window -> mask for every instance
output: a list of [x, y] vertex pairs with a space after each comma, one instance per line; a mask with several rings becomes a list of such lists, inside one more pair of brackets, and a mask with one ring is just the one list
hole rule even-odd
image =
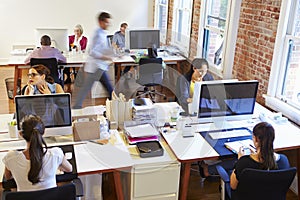
[[160, 31], [160, 42], [164, 44], [166, 44], [167, 30], [168, 11], [168, 0], [156, 0], [155, 3], [155, 20], [154, 25], [155, 23], [155, 28], [158, 28]]
[[182, 53], [186, 56], [188, 56], [189, 50], [190, 35], [191, 29], [192, 6], [192, 0], [174, 0], [173, 21], [172, 39], [172, 43], [177, 46]]
[[275, 45], [268, 91], [268, 95], [266, 97], [266, 105], [275, 110], [280, 111], [291, 119], [299, 124], [300, 120], [300, 49], [300, 1], [295, 1], [289, 0], [283, 2], [280, 14], [279, 23]]
[[[201, 5], [201, 14], [199, 26], [198, 53], [196, 54], [200, 57], [206, 58], [212, 67], [212, 71], [221, 77], [226, 78], [231, 78], [232, 67], [233, 63], [234, 50], [236, 39], [238, 24], [239, 14], [241, 2], [240, 0], [235, 1], [231, 0], [202, 0]], [[229, 68], [225, 70], [223, 67], [226, 64]]]

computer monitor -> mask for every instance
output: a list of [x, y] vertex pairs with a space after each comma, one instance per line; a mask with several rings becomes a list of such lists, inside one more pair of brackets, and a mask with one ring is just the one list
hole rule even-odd
[[258, 87], [258, 81], [254, 80], [248, 81], [225, 80], [223, 81], [214, 81], [196, 82], [194, 90], [193, 102], [192, 107], [196, 113], [198, 117], [198, 122], [202, 123], [207, 122], [214, 122], [216, 127], [226, 123], [226, 121], [233, 120], [237, 120], [250, 119], [253, 115]]
[[160, 47], [160, 30], [158, 29], [139, 29], [131, 30], [127, 29], [125, 33], [125, 48], [128, 49], [142, 49], [153, 48], [155, 49]]
[[70, 102], [71, 104], [70, 98], [70, 94], [66, 93], [62, 94], [37, 95], [23, 96], [15, 96], [16, 113], [17, 125], [19, 130], [21, 130], [20, 122], [25, 115], [34, 114], [40, 116], [46, 127], [44, 137], [72, 134], [72, 122], [71, 111]]
[[61, 51], [67, 52], [68, 51], [69, 51], [68, 31], [68, 29], [64, 28], [63, 28], [36, 28], [35, 30], [36, 46], [39, 47], [41, 46], [40, 41], [42, 36], [44, 35], [48, 35], [51, 39], [51, 46], [55, 47]]

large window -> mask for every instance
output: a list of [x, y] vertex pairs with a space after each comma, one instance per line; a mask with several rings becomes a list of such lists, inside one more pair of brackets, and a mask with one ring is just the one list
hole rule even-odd
[[191, 0], [174, 0], [173, 20], [172, 31], [172, 43], [178, 47], [183, 53], [184, 55], [188, 56], [189, 50], [190, 35], [191, 29], [192, 8], [192, 5], [193, 1]]
[[167, 31], [168, 10], [168, 0], [156, 0], [155, 3], [155, 28], [161, 29], [160, 30], [160, 43], [161, 41], [164, 45], [166, 43]]
[[[235, 47], [239, 15], [241, 0], [202, 0], [201, 5], [201, 14], [199, 26], [198, 53], [199, 58], [200, 57], [206, 58], [212, 67], [212, 71], [224, 78], [230, 78], [231, 76], [232, 67], [233, 59], [231, 59], [234, 52], [234, 47]], [[226, 66], [231, 66], [228, 71], [223, 70], [226, 62]]]
[[278, 29], [273, 58], [272, 68], [267, 96], [266, 97], [266, 101], [267, 105], [276, 110], [280, 111], [298, 123], [300, 122], [300, 52], [300, 1], [289, 0], [283, 1], [281, 9]]

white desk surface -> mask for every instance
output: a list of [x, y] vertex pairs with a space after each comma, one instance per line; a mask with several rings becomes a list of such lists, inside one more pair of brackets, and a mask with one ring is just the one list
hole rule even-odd
[[[82, 53], [77, 53], [75, 54], [69, 53], [65, 55], [67, 59], [67, 63], [65, 64], [72, 64], [85, 63], [86, 61], [87, 55]], [[25, 65], [25, 63], [24, 62], [27, 56], [28, 55], [12, 55], [8, 60], [6, 64], [7, 65]]]
[[[110, 171], [116, 169], [120, 169], [130, 167], [134, 164], [127, 148], [120, 138], [120, 135], [115, 135], [116, 139], [114, 145], [110, 144], [105, 145], [101, 145], [89, 142], [71, 142], [47, 143], [48, 147], [60, 145], [74, 144], [74, 148], [76, 159], [77, 170], [79, 175], [89, 174], [94, 173], [100, 173], [106, 171]], [[6, 155], [8, 150], [24, 149], [26, 145], [25, 140], [19, 140], [17, 141], [5, 142], [1, 142], [0, 153], [0, 178], [3, 177], [4, 169], [4, 165], [1, 159]], [[0, 180], [1, 183], [2, 178]]]
[[[193, 160], [200, 159], [208, 159], [212, 157], [219, 157], [218, 153], [214, 151], [214, 150], [205, 140], [199, 133], [195, 133], [194, 137], [183, 138], [182, 135], [177, 132], [170, 133], [164, 133], [162, 134], [168, 144], [178, 159], [178, 160], [183, 161]], [[270, 122], [273, 126], [275, 130], [275, 134], [274, 147], [275, 150], [282, 150], [293, 149], [300, 146], [300, 129], [296, 126], [289, 122], [281, 125]], [[257, 118], [260, 112], [266, 113], [267, 114], [271, 113], [269, 110], [256, 103], [254, 115], [252, 120], [235, 121], [227, 123], [229, 126], [225, 128], [229, 128], [248, 127], [251, 131], [255, 125], [261, 121]], [[195, 131], [205, 131], [212, 130], [213, 125], [210, 123], [195, 125]]]
[[[63, 55], [67, 58], [67, 65], [72, 64], [86, 63], [87, 55], [86, 53], [77, 53], [73, 54], [72, 52], [69, 52], [66, 54]], [[1, 65], [25, 65], [24, 60], [26, 59], [27, 55], [13, 55], [8, 58], [10, 59], [6, 59], [1, 62]], [[170, 55], [166, 53], [162, 52], [158, 52], [158, 57], [160, 57], [166, 62], [170, 62], [181, 61], [186, 60], [186, 58], [180, 55]], [[125, 54], [119, 57], [114, 57], [113, 60], [114, 63], [134, 63], [134, 59], [128, 54]]]

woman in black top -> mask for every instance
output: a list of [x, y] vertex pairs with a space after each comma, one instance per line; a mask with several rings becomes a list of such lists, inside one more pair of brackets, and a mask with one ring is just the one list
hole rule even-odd
[[246, 156], [242, 148], [240, 150], [238, 154], [238, 160], [232, 173], [230, 179], [230, 185], [233, 190], [235, 190], [238, 184], [240, 175], [245, 168], [261, 169], [268, 170], [272, 170], [277, 169], [276, 159], [277, 160], [279, 159], [279, 155], [275, 154], [273, 147], [273, 143], [275, 136], [274, 129], [271, 124], [265, 122], [261, 122], [256, 125], [253, 130], [253, 137], [252, 137], [254, 145], [256, 148], [256, 152], [252, 152], [250, 155]]
[[178, 77], [176, 85], [176, 95], [178, 102], [187, 113], [188, 111], [188, 103], [192, 102], [194, 87], [194, 83], [198, 81], [209, 81], [214, 80], [213, 76], [208, 72], [209, 65], [206, 59], [198, 58], [196, 58], [192, 61], [190, 70], [185, 74]]

